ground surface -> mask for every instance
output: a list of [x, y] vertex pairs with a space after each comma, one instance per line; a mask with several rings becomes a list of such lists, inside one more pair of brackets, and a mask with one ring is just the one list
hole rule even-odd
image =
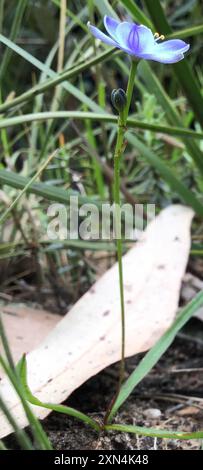
[[[122, 408], [116, 419], [117, 423], [135, 424], [141, 426], [150, 426], [174, 430], [195, 431], [203, 428], [203, 401], [202, 397], [203, 387], [203, 371], [194, 371], [202, 367], [203, 347], [203, 341], [191, 339], [177, 338], [173, 345], [163, 357], [158, 364], [142, 383], [138, 387], [126, 404]], [[95, 432], [74, 420], [65, 416], [54, 413], [44, 421], [44, 427], [52, 441], [54, 448], [70, 450], [81, 449], [103, 449], [107, 450], [126, 449], [163, 449], [167, 450], [174, 449], [201, 449], [201, 441], [187, 441], [163, 440], [118, 433], [110, 433], [99, 437]], [[68, 400], [69, 405], [88, 413], [100, 420], [106, 407], [112, 397], [112, 392], [116, 387], [117, 365], [110, 367], [79, 388]], [[142, 356], [137, 356], [127, 360], [127, 371], [131, 372]], [[156, 419], [151, 418], [151, 409], [160, 410], [161, 416]], [[191, 327], [201, 330], [203, 325], [194, 319]], [[187, 372], [173, 372], [177, 369], [191, 369]]]
[[[172, 430], [195, 431], [203, 429], [203, 322], [197, 319], [192, 319], [180, 333], [173, 344], [150, 373], [137, 387], [130, 399], [124, 404], [116, 418], [116, 423], [128, 424]], [[152, 438], [114, 432], [99, 436], [83, 424], [61, 414], [52, 413], [42, 424], [48, 434], [55, 449], [72, 450], [98, 449], [102, 450], [135, 449], [141, 450], [154, 449], [160, 449], [169, 450], [174, 449], [185, 450], [200, 449], [203, 443], [199, 441], [156, 440]], [[96, 419], [101, 420], [116, 388], [118, 373], [118, 365], [113, 365], [90, 380], [73, 393], [71, 397], [67, 400], [66, 404], [91, 415]], [[126, 360], [126, 378], [134, 369], [141, 359], [143, 355], [138, 355]], [[181, 306], [190, 300], [188, 296], [188, 280], [181, 294]], [[197, 263], [191, 265], [192, 271], [202, 279], [202, 263]], [[12, 435], [5, 440], [9, 448], [16, 448], [16, 442]], [[51, 306], [53, 311], [57, 311], [54, 302]], [[156, 418], [152, 418], [154, 414], [160, 415]], [[34, 306], [28, 301], [27, 306]], [[184, 368], [185, 372], [179, 370]], [[196, 293], [192, 291], [192, 296]], [[43, 304], [43, 308], [48, 306]]]

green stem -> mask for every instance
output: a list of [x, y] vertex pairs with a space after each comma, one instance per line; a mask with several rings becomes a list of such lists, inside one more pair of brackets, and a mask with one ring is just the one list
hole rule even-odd
[[134, 85], [135, 78], [137, 67], [137, 63], [136, 61], [132, 59], [131, 68], [128, 83], [126, 94], [127, 98], [127, 102], [126, 106], [124, 110], [124, 124], [126, 127], [126, 124], [129, 112], [132, 96]]
[[121, 356], [118, 386], [116, 394], [109, 406], [104, 420], [107, 424], [111, 410], [119, 392], [124, 378], [125, 366], [125, 313], [124, 294], [123, 277], [122, 254], [122, 242], [121, 229], [120, 206], [121, 206], [120, 199], [120, 165], [122, 156], [126, 147], [125, 136], [128, 115], [132, 96], [135, 77], [137, 64], [133, 59], [132, 61], [128, 84], [126, 93], [127, 101], [124, 110], [119, 113], [117, 138], [114, 156], [114, 193], [115, 215], [115, 227], [116, 243], [118, 264], [119, 278], [120, 301], [121, 313]]

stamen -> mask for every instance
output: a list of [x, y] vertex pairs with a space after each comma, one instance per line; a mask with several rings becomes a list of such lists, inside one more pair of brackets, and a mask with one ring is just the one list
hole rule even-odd
[[157, 31], [154, 35], [154, 38], [156, 42], [160, 40], [164, 40], [165, 38], [165, 36], [164, 35], [160, 35]]

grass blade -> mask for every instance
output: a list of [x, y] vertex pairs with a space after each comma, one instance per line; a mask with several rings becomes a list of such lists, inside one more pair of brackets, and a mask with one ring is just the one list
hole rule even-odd
[[2, 31], [3, 24], [4, 12], [5, 4], [5, 0], [1, 0], [0, 5], [0, 34]]
[[16, 422], [7, 406], [4, 402], [0, 395], [0, 408], [2, 412], [3, 412], [12, 428], [15, 433], [16, 438], [19, 444], [22, 448], [22, 449], [29, 450], [34, 450], [34, 448], [30, 440], [26, 434], [23, 430], [19, 428]]
[[167, 34], [167, 39], [179, 38], [182, 39], [187, 38], [201, 34], [203, 34], [203, 24], [202, 24], [188, 28], [183, 29], [179, 31], [179, 30], [169, 34], [168, 36]]
[[[80, 73], [94, 65], [95, 65], [105, 60], [110, 57], [115, 50], [111, 48], [94, 58], [85, 62], [81, 63], [77, 66], [60, 74], [58, 74], [25, 50], [15, 44], [4, 36], [0, 34], [0, 41], [6, 45], [26, 60], [53, 79], [51, 80], [47, 80], [40, 84], [33, 87], [26, 92], [10, 101], [0, 105], [0, 113], [3, 113], [9, 109], [13, 108], [13, 107], [32, 99], [37, 95], [43, 93], [49, 89], [52, 88], [61, 83], [64, 89], [73, 95], [84, 103], [94, 111], [99, 112], [103, 112], [103, 110], [93, 101], [85, 95], [79, 90], [71, 84], [67, 82], [71, 78], [76, 76]], [[66, 84], [62, 82], [66, 81]]]
[[[12, 427], [15, 433], [16, 433], [16, 437], [18, 442], [22, 447], [23, 449], [32, 450], [33, 448], [32, 444], [30, 440], [24, 431], [19, 428], [14, 418], [10, 412], [10, 411], [1, 396], [0, 397], [0, 408], [6, 417], [9, 423]], [[8, 343], [7, 339], [2, 320], [1, 313], [0, 314], [0, 336], [4, 352], [11, 370], [15, 373], [15, 367], [11, 352]]]
[[174, 323], [158, 341], [144, 357], [138, 366], [123, 385], [111, 412], [109, 419], [110, 421], [124, 402], [125, 402], [136, 386], [149, 372], [154, 366], [172, 343], [176, 335], [193, 315], [197, 309], [203, 306], [203, 290], [187, 305], [182, 309]]
[[[187, 60], [182, 60], [182, 61], [173, 65], [174, 72], [178, 79], [194, 111], [197, 118], [203, 127], [203, 99], [194, 74], [190, 65]], [[145, 4], [153, 21], [156, 30], [163, 34], [169, 35], [173, 32], [167, 20], [163, 9], [161, 4], [159, 0], [144, 0], [144, 4]]]
[[[142, 61], [139, 66], [139, 71], [146, 84], [148, 91], [156, 96], [158, 102], [159, 102], [169, 121], [172, 125], [181, 126], [182, 122], [181, 117], [163, 88], [156, 76], [152, 71], [150, 66], [146, 61]], [[200, 170], [203, 174], [203, 155], [195, 142], [191, 139], [182, 139], [189, 153]]]
[[[67, 204], [68, 201], [71, 196], [77, 196], [80, 203], [85, 203], [92, 202], [93, 199], [83, 196], [81, 196], [78, 192], [71, 190], [66, 190], [62, 188], [55, 187], [42, 182], [29, 184], [30, 180], [22, 176], [7, 170], [0, 170], [0, 183], [7, 185], [16, 189], [24, 190], [26, 186], [26, 193], [30, 193], [35, 194], [44, 198], [51, 201]], [[94, 197], [94, 203], [99, 205], [99, 203]]]
[[47, 166], [56, 155], [56, 153], [59, 151], [57, 150], [51, 154], [41, 166], [37, 172], [30, 180], [25, 186], [12, 203], [0, 218], [0, 224], [1, 224], [6, 220], [10, 213], [17, 204], [21, 198], [27, 191], [29, 188], [35, 181]]
[[38, 444], [41, 450], [52, 450], [51, 444], [40, 423], [30, 408], [25, 398], [23, 389], [16, 374], [11, 370], [4, 359], [0, 355], [0, 364], [5, 372], [10, 381], [18, 395], [23, 407], [32, 430], [33, 436]]
[[151, 29], [152, 28], [152, 24], [150, 20], [136, 4], [133, 0], [121, 0], [121, 2], [124, 6], [131, 14], [134, 20], [139, 23], [147, 26]]
[[202, 439], [203, 437], [203, 431], [191, 432], [193, 433], [187, 432], [162, 430], [157, 428], [149, 428], [137, 426], [130, 425], [116, 424], [112, 424], [114, 425], [109, 425], [105, 426], [105, 430], [110, 431], [117, 431], [121, 432], [134, 433], [134, 434], [147, 436], [161, 438], [176, 439], [183, 440], [198, 439]]
[[1, 439], [0, 441], [0, 450], [9, 450], [7, 448], [2, 441]]
[[[30, 114], [27, 114], [10, 118], [4, 118], [0, 119], [0, 129], [4, 129], [8, 127], [12, 127], [18, 125], [35, 121], [43, 121], [55, 119], [63, 119], [90, 120], [96, 122], [103, 122], [117, 124], [117, 116], [109, 114], [103, 113], [84, 112], [78, 111], [53, 111], [51, 112], [38, 112]], [[164, 134], [182, 137], [197, 139], [203, 139], [203, 132], [198, 132], [188, 129], [180, 127], [182, 126], [173, 127], [165, 125], [153, 124], [146, 122], [137, 120], [133, 117], [129, 117], [127, 121], [128, 127], [138, 129], [145, 130], [149, 130], [153, 132], [159, 132]], [[186, 145], [191, 145], [191, 139], [187, 139]], [[202, 153], [198, 150], [198, 155]], [[177, 122], [181, 123], [180, 122], [177, 117]]]
[[89, 425], [94, 429], [98, 431], [100, 430], [100, 427], [97, 422], [88, 416], [72, 408], [67, 406], [49, 403], [44, 403], [39, 400], [33, 395], [28, 386], [27, 381], [27, 368], [26, 359], [25, 355], [24, 355], [21, 361], [20, 370], [20, 375], [23, 388], [26, 399], [31, 403], [35, 405], [61, 413], [63, 413], [73, 417]]
[[150, 165], [152, 165], [169, 185], [179, 196], [187, 205], [191, 206], [198, 215], [203, 216], [203, 206], [200, 201], [196, 198], [195, 194], [189, 189], [180, 181], [176, 177], [174, 172], [166, 165], [164, 161], [157, 156], [154, 152], [149, 149], [136, 137], [130, 133], [128, 133], [127, 136], [129, 142], [138, 150], [142, 157], [148, 161]]
[[[27, 6], [27, 0], [19, 0], [17, 6], [12, 26], [11, 30], [10, 39], [11, 41], [15, 41], [19, 31], [26, 6]], [[7, 69], [12, 56], [12, 50], [6, 49], [3, 58], [1, 62], [0, 71], [0, 79], [1, 81], [4, 75], [4, 74]]]
[[[7, 45], [7, 46], [18, 54], [40, 70], [47, 73], [49, 77], [58, 79], [60, 76], [60, 74], [48, 68], [48, 66], [37, 59], [32, 55], [6, 38], [2, 35], [0, 35], [0, 41]], [[74, 96], [76, 98], [83, 103], [85, 103], [88, 107], [94, 111], [99, 112], [103, 111], [96, 103], [83, 93], [76, 87], [70, 83], [66, 81], [63, 85], [64, 89]], [[28, 93], [33, 89], [30, 89]], [[41, 87], [44, 85], [42, 83]]]
[[0, 312], [0, 335], [3, 348], [8, 362], [11, 369], [14, 370], [15, 370], [15, 367], [11, 352], [10, 351], [10, 350], [6, 336], [6, 335], [3, 324], [2, 320], [2, 316]]
[[[0, 355], [0, 364], [5, 372], [7, 376], [14, 388], [21, 402], [31, 427], [33, 436], [40, 449], [45, 450], [51, 450], [52, 447], [47, 436], [44, 432], [39, 421], [35, 417], [30, 408], [26, 402], [19, 379], [18, 372], [17, 368], [13, 369], [13, 362], [12, 355], [10, 350], [8, 341], [5, 333], [2, 320], [0, 323], [0, 336], [4, 349], [5, 354], [8, 362]], [[12, 427], [17, 434], [17, 438], [23, 447], [27, 449], [32, 449], [32, 445], [30, 441], [25, 432], [21, 430], [16, 422], [7, 406], [1, 398], [0, 403], [2, 409]]]
[[[75, 24], [79, 26], [83, 29], [85, 33], [89, 33], [89, 30], [86, 24], [83, 23], [80, 19], [80, 15], [82, 12], [84, 16], [86, 13], [87, 15], [87, 7], [85, 6], [84, 8], [80, 10], [80, 14], [74, 14], [69, 8], [66, 8], [66, 16], [71, 18], [74, 22]], [[59, 9], [60, 7], [60, 1], [62, 0], [51, 0], [53, 4], [55, 4]]]
[[97, 8], [103, 18], [106, 15], [113, 17], [118, 20], [119, 18], [117, 14], [110, 4], [108, 0], [94, 0], [94, 4], [96, 8]]

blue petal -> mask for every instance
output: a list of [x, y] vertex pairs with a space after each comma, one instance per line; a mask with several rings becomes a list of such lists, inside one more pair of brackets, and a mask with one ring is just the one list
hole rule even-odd
[[177, 39], [173, 39], [175, 40], [170, 40], [157, 44], [157, 46], [159, 49], [159, 51], [164, 51], [168, 53], [172, 53], [171, 52], [175, 53], [175, 52], [179, 54], [180, 53], [184, 53], [188, 51], [190, 47], [190, 45], [185, 43], [184, 41]]
[[167, 55], [163, 53], [157, 52], [159, 51], [155, 51], [150, 54], [144, 54], [144, 53], [138, 57], [142, 58], [146, 60], [150, 60], [166, 64], [175, 63], [181, 61], [183, 58], [184, 60], [184, 54], [180, 53], [181, 54], [175, 54]]
[[151, 30], [148, 28], [142, 25], [138, 26], [134, 24], [134, 34], [132, 34], [133, 30], [132, 31], [129, 36], [129, 43], [130, 49], [134, 50], [134, 54], [139, 53], [145, 52], [143, 53], [151, 52], [152, 49], [156, 44], [154, 37]]
[[111, 46], [118, 47], [117, 43], [109, 37], [103, 33], [97, 28], [93, 26], [89, 23], [88, 22], [88, 26], [90, 31], [94, 36], [102, 41], [107, 44]]
[[129, 34], [128, 37], [127, 43], [129, 48], [132, 52], [135, 56], [139, 49], [139, 38], [137, 30], [138, 28], [136, 24], [133, 24], [133, 25]]
[[116, 33], [117, 41], [121, 49], [131, 54], [133, 53], [129, 45], [129, 37], [131, 32], [136, 25], [135, 25], [132, 23], [126, 22], [122, 22], [117, 26]]
[[104, 20], [104, 24], [105, 28], [110, 36], [114, 39], [117, 40], [116, 33], [117, 26], [119, 25], [119, 22], [112, 18], [106, 15], [105, 14]]
[[154, 38], [152, 31], [144, 25], [136, 25], [135, 23], [123, 22], [120, 23], [111, 17], [105, 16], [104, 19], [104, 24], [107, 31], [111, 37], [108, 36], [95, 27], [89, 24], [88, 25], [91, 32], [94, 36], [110, 46], [116, 47], [131, 55], [148, 60], [152, 60], [163, 63], [174, 63], [184, 59], [184, 53], [188, 51], [190, 47], [190, 45], [181, 40], [177, 39], [166, 41], [161, 43], [157, 43]]
[[144, 51], [139, 55], [144, 59], [157, 61], [163, 63], [175, 63], [183, 59], [184, 57], [184, 53], [188, 51], [190, 47], [190, 45], [185, 43], [184, 41], [178, 40], [171, 40], [160, 44], [156, 44], [152, 49], [151, 52], [147, 53]]

